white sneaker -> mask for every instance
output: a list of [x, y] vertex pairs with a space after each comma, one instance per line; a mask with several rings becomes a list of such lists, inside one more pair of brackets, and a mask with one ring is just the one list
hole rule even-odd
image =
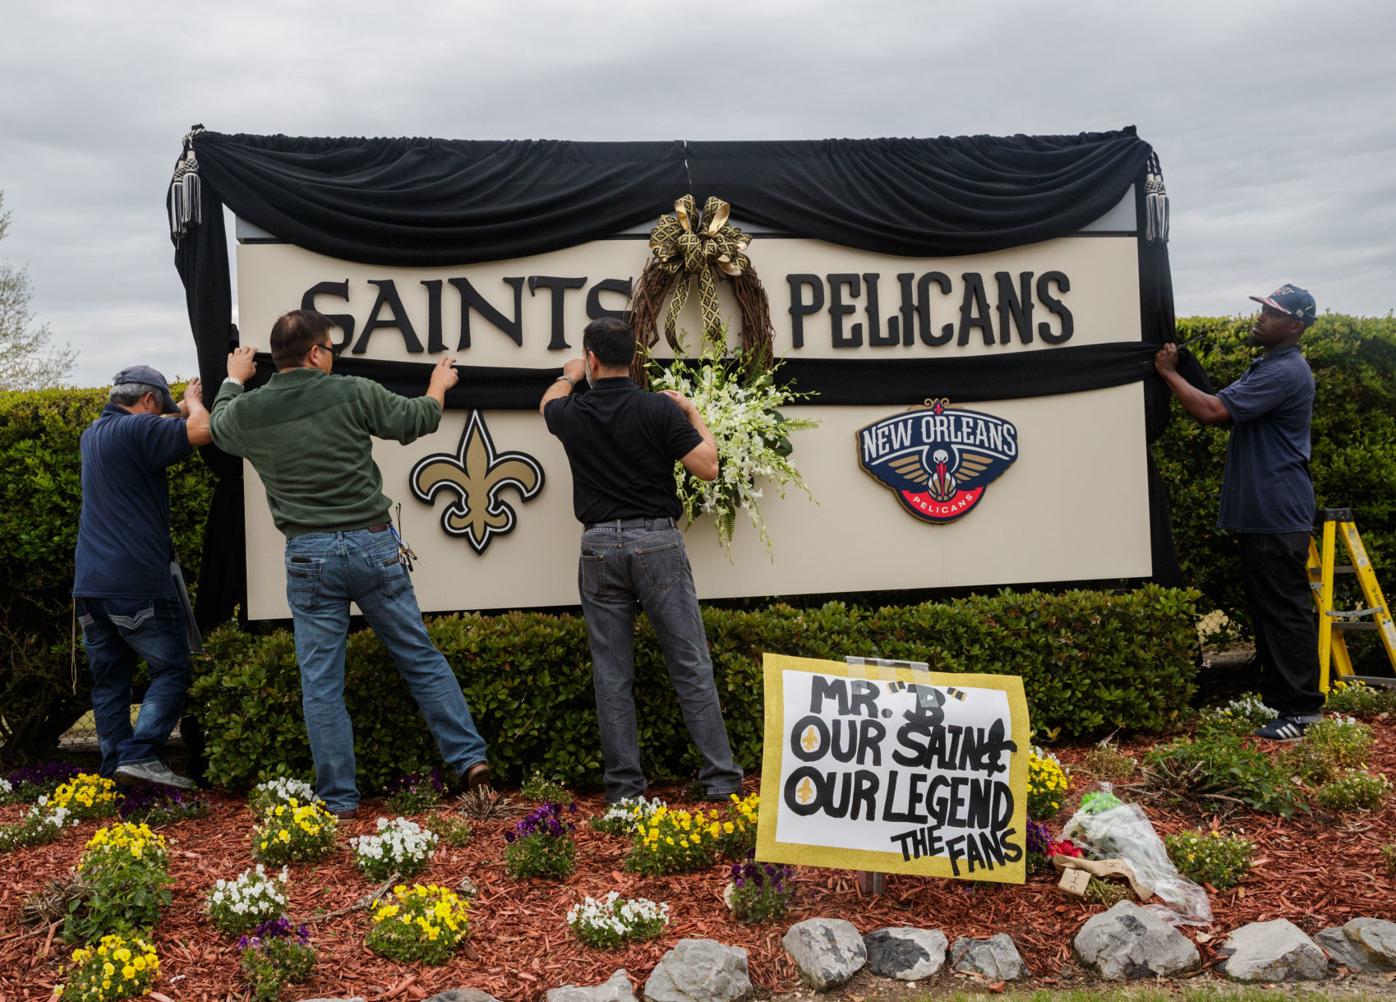
[[197, 784], [187, 778], [176, 773], [158, 759], [146, 762], [122, 764], [115, 769], [114, 776], [117, 781], [129, 785], [160, 785], [185, 790], [194, 790]]

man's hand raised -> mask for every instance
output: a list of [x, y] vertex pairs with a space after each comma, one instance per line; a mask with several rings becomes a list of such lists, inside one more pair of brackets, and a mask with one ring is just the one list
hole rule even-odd
[[256, 370], [254, 359], [255, 348], [251, 346], [239, 346], [229, 353], [227, 360], [227, 375], [244, 383], [248, 382], [255, 376]]
[[426, 395], [437, 401], [444, 412], [446, 392], [457, 384], [459, 380], [459, 374], [455, 368], [456, 362], [454, 358], [444, 357], [433, 367]]

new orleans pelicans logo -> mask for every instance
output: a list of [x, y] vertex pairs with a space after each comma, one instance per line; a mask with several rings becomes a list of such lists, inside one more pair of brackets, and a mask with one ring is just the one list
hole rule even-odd
[[992, 415], [948, 406], [948, 400], [928, 401], [929, 406], [884, 419], [862, 429], [857, 433], [860, 467], [893, 492], [905, 509], [918, 519], [935, 524], [948, 523], [964, 516], [980, 501], [988, 484], [1002, 474], [1017, 458], [1017, 432], [1014, 424]]

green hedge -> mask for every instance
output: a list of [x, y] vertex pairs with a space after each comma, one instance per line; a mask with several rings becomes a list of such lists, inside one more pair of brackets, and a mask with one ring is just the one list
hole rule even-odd
[[[1359, 318], [1328, 313], [1303, 336], [1302, 349], [1315, 375], [1316, 393], [1312, 433], [1312, 470], [1319, 507], [1354, 507], [1359, 531], [1388, 597], [1396, 591], [1396, 318]], [[1203, 428], [1174, 402], [1174, 418], [1157, 449], [1160, 472], [1169, 496], [1173, 530], [1185, 582], [1203, 592], [1208, 607], [1219, 608], [1246, 624], [1235, 542], [1215, 529], [1227, 437], [1226, 428]], [[1199, 359], [1218, 389], [1240, 377], [1258, 350], [1244, 344], [1252, 322], [1250, 318], [1184, 318], [1177, 323], [1180, 341], [1208, 332], [1214, 335], [1195, 344]]]
[[[1036, 728], [1066, 738], [1097, 735], [1118, 729], [1167, 730], [1195, 690], [1195, 592], [1149, 587], [1132, 592], [1005, 593], [946, 602], [868, 610], [836, 603], [804, 610], [781, 605], [759, 610], [704, 609], [704, 617], [734, 752], [747, 769], [759, 765], [763, 718], [760, 656], [765, 651], [841, 660], [847, 654], [928, 661], [936, 670], [1022, 675]], [[538, 768], [569, 783], [598, 783], [601, 769], [585, 629], [579, 616], [516, 612], [496, 616], [460, 615], [433, 619], [429, 631], [461, 680], [497, 770], [513, 778]], [[206, 733], [210, 780], [220, 784], [242, 786], [274, 774], [307, 775], [311, 762], [300, 709], [299, 680], [291, 636], [284, 630], [259, 638], [226, 627], [215, 632], [191, 696]], [[438, 761], [426, 728], [383, 648], [367, 630], [349, 638], [345, 696], [354, 724], [360, 783], [376, 790], [400, 772], [427, 768]], [[643, 624], [636, 642], [636, 692], [642, 754], [653, 777], [687, 777], [698, 765], [663, 668], [653, 633]]]
[[[90, 707], [85, 660], [79, 650], [75, 693], [72, 674], [71, 599], [73, 560], [81, 498], [79, 436], [106, 403], [107, 390], [56, 389], [30, 392], [0, 392], [0, 555], [0, 762], [43, 753]], [[192, 457], [170, 470], [173, 534], [189, 580], [196, 578], [204, 517], [211, 497], [212, 477], [199, 459]]]

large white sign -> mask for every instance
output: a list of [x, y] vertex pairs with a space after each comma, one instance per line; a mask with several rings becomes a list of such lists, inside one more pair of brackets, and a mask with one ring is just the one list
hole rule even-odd
[[[950, 429], [983, 436], [998, 452], [976, 451], [980, 481], [994, 460], [993, 483], [969, 514], [956, 507], [975, 482], [960, 484], [930, 456], [918, 467], [868, 444], [897, 444], [897, 429], [869, 440], [864, 431], [899, 414], [895, 405], [792, 407], [821, 427], [793, 435], [794, 458], [815, 496], [762, 499], [774, 550], [770, 558], [749, 526], [739, 523], [730, 561], [704, 521], [688, 530], [689, 550], [701, 598], [778, 595], [1137, 577], [1151, 573], [1142, 386], [1133, 384], [1081, 393], [985, 402], [950, 400]], [[1094, 233], [981, 255], [934, 259], [895, 258], [809, 240], [757, 235], [748, 252], [769, 293], [777, 354], [788, 359], [923, 359], [998, 356], [1139, 339], [1138, 257], [1133, 234]], [[593, 316], [625, 307], [625, 289], [649, 256], [644, 238], [622, 236], [533, 257], [448, 268], [396, 268], [344, 262], [270, 240], [242, 240], [237, 253], [239, 322], [243, 342], [263, 349], [276, 316], [305, 304], [337, 318], [348, 357], [428, 364], [448, 352], [463, 365], [544, 369], [579, 355], [582, 330]], [[411, 445], [375, 444], [387, 494], [401, 504], [403, 533], [420, 558], [413, 578], [424, 611], [575, 605], [577, 540], [567, 459], [535, 410], [448, 411], [438, 431]], [[249, 616], [287, 618], [281, 539], [272, 524], [261, 485], [249, 466], [246, 478]], [[700, 326], [692, 296], [680, 320], [694, 354]], [[906, 497], [950, 513], [943, 526], [915, 516]], [[1003, 425], [1012, 426], [1012, 457], [1004, 453]], [[723, 298], [724, 313], [736, 322], [735, 303]], [[899, 501], [896, 476], [910, 476]]]

